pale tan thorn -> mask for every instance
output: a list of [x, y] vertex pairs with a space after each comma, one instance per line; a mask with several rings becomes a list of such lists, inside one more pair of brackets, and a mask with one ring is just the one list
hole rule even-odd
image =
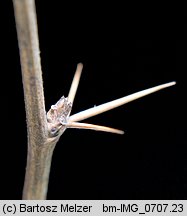
[[142, 97], [150, 94], [165, 88], [172, 86], [176, 84], [176, 82], [170, 82], [165, 84], [164, 84], [154, 87], [144, 90], [138, 92], [124, 97], [120, 98], [104, 104], [97, 106], [94, 107], [78, 113], [73, 115], [69, 117], [69, 121], [71, 122], [75, 122], [83, 120], [91, 117], [97, 115], [115, 108], [130, 102]]
[[85, 123], [75, 122], [70, 122], [66, 124], [66, 127], [69, 128], [85, 129], [89, 129], [98, 131], [109, 132], [111, 133], [122, 134], [120, 135], [124, 134], [124, 131], [108, 127], [97, 125]]
[[68, 97], [68, 101], [72, 103], [73, 103], [77, 90], [79, 83], [83, 67], [83, 64], [81, 63], [80, 62], [77, 66], [75, 74], [71, 85]]

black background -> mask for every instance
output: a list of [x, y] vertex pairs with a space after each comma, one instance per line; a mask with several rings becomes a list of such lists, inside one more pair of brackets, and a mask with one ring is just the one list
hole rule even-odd
[[[176, 80], [177, 85], [148, 96], [85, 121], [121, 129], [126, 132], [123, 136], [94, 131], [69, 129], [63, 135], [57, 145], [54, 153], [48, 191], [48, 199], [187, 199], [187, 192], [186, 119], [186, 83], [185, 73], [187, 68], [186, 59], [186, 17], [183, 1], [169, 2], [165, 1], [143, 2], [142, 1], [120, 4], [116, 1], [111, 3], [107, 2], [103, 5], [94, 1], [74, 3], [69, 1], [69, 5], [61, 1], [36, 0], [41, 56], [45, 93], [46, 110], [63, 95], [67, 96], [77, 63], [82, 62], [84, 66], [83, 72], [72, 112], [74, 113], [135, 92], [164, 83]], [[12, 1], [0, 1], [0, 12], [1, 72], [1, 107], [0, 178], [0, 199], [21, 199], [25, 168], [26, 164], [27, 140], [25, 114], [19, 57]]]

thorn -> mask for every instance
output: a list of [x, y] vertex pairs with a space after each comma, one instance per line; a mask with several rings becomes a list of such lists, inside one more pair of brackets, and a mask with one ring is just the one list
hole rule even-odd
[[74, 122], [80, 121], [91, 117], [97, 115], [115, 108], [140, 98], [155, 92], [168, 87], [172, 86], [176, 84], [176, 82], [170, 82], [165, 84], [164, 84], [154, 87], [144, 90], [138, 92], [121, 98], [117, 99], [107, 103], [88, 109], [73, 115], [69, 117], [69, 121]]
[[68, 97], [68, 101], [72, 103], [72, 105], [76, 94], [80, 79], [83, 67], [83, 64], [81, 63], [80, 62], [77, 66], [77, 68], [72, 82], [69, 93]]
[[97, 125], [85, 123], [75, 122], [68, 122], [66, 126], [68, 128], [86, 129], [89, 129], [98, 131], [109, 132], [111, 133], [122, 134], [120, 135], [124, 134], [124, 131], [108, 127]]

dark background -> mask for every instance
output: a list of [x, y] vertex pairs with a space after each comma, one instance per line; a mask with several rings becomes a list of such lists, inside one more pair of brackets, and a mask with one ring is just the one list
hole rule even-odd
[[[185, 6], [183, 1], [168, 2], [162, 1], [132, 3], [118, 4], [117, 1], [103, 5], [94, 1], [86, 4], [70, 2], [68, 5], [59, 1], [36, 0], [42, 65], [45, 93], [46, 107], [47, 111], [62, 95], [67, 95], [77, 63], [82, 62], [84, 66], [83, 73], [75, 101], [72, 113], [80, 111], [123, 96], [154, 86], [176, 80], [177, 85], [84, 121], [122, 129], [126, 132], [123, 136], [94, 131], [70, 129], [65, 132], [58, 143], [54, 153], [48, 191], [48, 199], [187, 199], [187, 165], [186, 146], [187, 142], [186, 109], [186, 83], [185, 73], [187, 68], [186, 59], [186, 15], [184, 11]], [[0, 199], [21, 199], [25, 168], [26, 164], [27, 140], [25, 114], [19, 57], [12, 1], [1, 1], [0, 5], [1, 77], [1, 107], [0, 190]]]

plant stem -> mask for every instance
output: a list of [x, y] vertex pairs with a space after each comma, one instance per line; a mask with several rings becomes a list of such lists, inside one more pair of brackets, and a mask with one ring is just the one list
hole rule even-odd
[[23, 192], [23, 199], [46, 199], [51, 162], [51, 161], [54, 148], [58, 140], [66, 128], [79, 128], [90, 129], [121, 134], [123, 134], [123, 131], [102, 126], [77, 122], [91, 117], [115, 108], [162, 89], [175, 85], [175, 82], [171, 82], [141, 91], [89, 109], [73, 115], [69, 117], [72, 105], [77, 89], [79, 82], [82, 69], [82, 64], [78, 64], [68, 98], [70, 101], [66, 98], [62, 97], [56, 104], [52, 106], [46, 116], [43, 88], [42, 74], [40, 60], [39, 42], [38, 38], [36, 14], [35, 4], [34, 0], [13, 0], [16, 24], [20, 54], [25, 103], [27, 123], [28, 141], [28, 151], [26, 173]]
[[23, 193], [23, 199], [45, 199], [47, 191], [50, 168], [52, 154], [56, 142], [52, 143], [48, 141], [48, 131], [45, 107], [44, 99], [43, 86], [42, 75], [39, 51], [39, 45], [38, 36], [36, 15], [35, 4], [34, 0], [13, 0], [14, 10], [20, 55], [22, 74], [22, 79], [24, 91], [24, 96], [25, 102], [27, 123], [28, 141], [28, 151], [26, 173], [24, 186]]

